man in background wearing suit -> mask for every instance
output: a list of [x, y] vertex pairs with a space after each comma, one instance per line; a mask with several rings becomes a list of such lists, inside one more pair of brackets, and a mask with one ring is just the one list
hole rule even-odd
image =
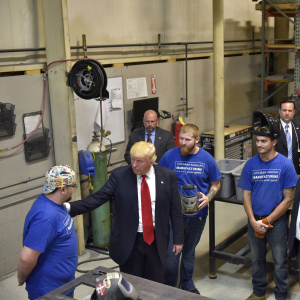
[[155, 162], [159, 162], [164, 153], [171, 149], [175, 148], [175, 143], [173, 138], [170, 132], [163, 129], [157, 126], [159, 120], [156, 112], [152, 110], [147, 110], [144, 114], [143, 122], [144, 128], [137, 129], [131, 133], [126, 149], [124, 157], [127, 163], [129, 164], [131, 163], [130, 156], [130, 150], [134, 143], [141, 141], [149, 142], [155, 145], [157, 158]]
[[120, 267], [120, 271], [154, 281], [162, 283], [164, 276], [164, 268], [169, 239], [169, 219], [171, 219], [173, 228], [174, 250], [176, 254], [180, 253], [183, 245], [183, 220], [181, 212], [181, 203], [177, 185], [176, 173], [164, 167], [154, 165], [156, 157], [155, 148], [151, 143], [142, 141], [133, 145], [130, 151], [131, 161], [130, 165], [113, 170], [108, 180], [100, 190], [82, 200], [68, 203], [70, 215], [74, 216], [88, 212], [102, 205], [114, 197], [115, 201], [115, 215], [111, 228], [109, 250], [110, 256]]
[[295, 114], [295, 103], [291, 96], [281, 102], [279, 110], [280, 120], [280, 136], [278, 139], [277, 144], [274, 149], [281, 154], [289, 158], [292, 162], [295, 168], [297, 174], [300, 174], [299, 162], [300, 154], [300, 147], [299, 143], [300, 133], [300, 128], [299, 124], [292, 120]]

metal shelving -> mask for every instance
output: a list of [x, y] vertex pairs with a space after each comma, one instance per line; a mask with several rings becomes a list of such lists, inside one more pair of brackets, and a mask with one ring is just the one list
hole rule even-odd
[[[271, 98], [280, 90], [292, 82], [294, 82], [294, 95], [300, 95], [300, 13], [299, 9], [300, 1], [290, 1], [290, 3], [279, 4], [274, 1], [268, 0], [262, 0], [262, 2], [256, 5], [256, 9], [262, 10], [262, 42], [261, 53], [262, 57], [261, 70], [261, 109], [265, 110], [265, 103]], [[266, 41], [266, 24], [269, 17], [283, 17], [293, 24], [295, 28], [294, 44], [268, 44]], [[295, 57], [294, 70], [294, 74], [286, 74], [268, 75], [267, 68], [269, 61], [269, 53], [280, 53], [278, 52], [294, 53]], [[283, 83], [279, 86], [276, 86], [275, 90], [269, 94], [267, 94], [267, 85], [270, 83]], [[287, 40], [285, 41], [291, 42], [291, 40]]]

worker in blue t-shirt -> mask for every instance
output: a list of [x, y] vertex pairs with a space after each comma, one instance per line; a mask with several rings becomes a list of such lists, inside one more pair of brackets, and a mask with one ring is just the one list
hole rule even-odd
[[[199, 136], [200, 132], [197, 126], [193, 124], [186, 124], [181, 128], [179, 137], [180, 147], [175, 148], [166, 152], [157, 165], [165, 166], [176, 172], [178, 188], [180, 193], [184, 223], [184, 243], [182, 251], [180, 274], [180, 288], [193, 293], [200, 294], [192, 279], [195, 259], [195, 249], [200, 240], [201, 235], [203, 231], [208, 213], [208, 204], [213, 198], [219, 190], [221, 185], [220, 181], [221, 175], [215, 160], [210, 154], [203, 149], [197, 146], [200, 138]], [[170, 238], [165, 269], [164, 282], [166, 284], [175, 287], [177, 283], [178, 275], [178, 270], [180, 255], [175, 256], [173, 246], [172, 235], [170, 230]]]
[[269, 114], [258, 111], [253, 113], [253, 126], [256, 137], [256, 145], [259, 153], [247, 161], [244, 167], [237, 186], [243, 189], [243, 198], [244, 206], [248, 219], [248, 241], [251, 252], [253, 293], [246, 300], [262, 300], [266, 299], [265, 294], [267, 286], [267, 267], [266, 258], [267, 250], [266, 245], [268, 242], [271, 249], [274, 262], [274, 278], [275, 286], [274, 290], [275, 298], [279, 300], [285, 300], [287, 297], [288, 273], [287, 252], [287, 241], [288, 219], [286, 212], [293, 202], [297, 177], [295, 169], [291, 161], [286, 157], [275, 151], [275, 146], [280, 133], [279, 120]]
[[[43, 193], [36, 199], [26, 217], [24, 226], [23, 237], [23, 248], [21, 252], [17, 270], [18, 283], [20, 287], [26, 281], [26, 289], [28, 293], [29, 299], [34, 300], [61, 286], [74, 279], [78, 260], [78, 242], [74, 227], [74, 222], [68, 213], [64, 203], [70, 200], [72, 194], [77, 187], [74, 170], [67, 166], [54, 166], [46, 174]], [[66, 294], [72, 295], [73, 289]]]

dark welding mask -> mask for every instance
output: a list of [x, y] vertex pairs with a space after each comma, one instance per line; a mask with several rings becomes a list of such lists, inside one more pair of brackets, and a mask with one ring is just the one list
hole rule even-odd
[[259, 111], [254, 111], [253, 114], [253, 129], [254, 135], [271, 137], [272, 141], [274, 139], [278, 139], [280, 136], [280, 120], [275, 117], [267, 113]]
[[[180, 187], [180, 195], [182, 211], [183, 214], [188, 216], [192, 216], [197, 214], [198, 212], [198, 207], [199, 203], [198, 199], [197, 186], [192, 184], [185, 184]], [[182, 193], [183, 189], [184, 190], [188, 191], [195, 190], [195, 194], [187, 196]]]
[[130, 283], [123, 277], [121, 273], [117, 272], [112, 272], [101, 276], [96, 279], [97, 283], [96, 288], [93, 293], [90, 299], [93, 300], [138, 300], [139, 296], [137, 292], [131, 283]]

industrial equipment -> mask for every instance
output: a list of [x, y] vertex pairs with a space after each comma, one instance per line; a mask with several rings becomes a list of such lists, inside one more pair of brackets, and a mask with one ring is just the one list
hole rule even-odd
[[105, 70], [99, 62], [95, 60], [83, 59], [75, 63], [71, 70], [68, 74], [68, 84], [79, 97], [86, 100], [99, 98], [109, 98], [109, 94], [106, 89], [107, 85], [107, 78]]
[[[131, 284], [139, 294], [139, 299], [146, 300], [158, 300], [165, 299], [180, 300], [185, 299], [194, 300], [213, 300], [210, 298], [188, 292], [183, 290], [165, 285], [139, 277], [124, 273], [117, 273], [123, 276], [119, 285]], [[77, 300], [84, 300], [76, 296], [77, 290], [83, 288], [86, 292], [87, 288], [91, 288], [90, 294], [83, 299], [88, 300], [99, 282], [104, 280], [106, 274], [115, 273], [113, 270], [99, 266], [96, 270], [90, 271], [79, 277], [39, 298], [39, 300], [70, 300], [71, 298], [63, 294], [75, 288], [75, 296]], [[124, 295], [128, 295], [127, 299], [132, 300], [137, 298], [132, 298], [135, 294], [130, 292]], [[104, 300], [104, 297], [98, 297], [98, 299]], [[106, 298], [112, 300], [113, 298]], [[120, 298], [125, 300], [127, 298]], [[107, 296], [107, 289], [106, 294]]]
[[[107, 169], [106, 150], [102, 139], [111, 133], [104, 132], [102, 120], [102, 102], [110, 96], [106, 89], [107, 85], [107, 76], [105, 71], [101, 64], [97, 60], [91, 59], [81, 59], [75, 63], [71, 70], [67, 75], [68, 81], [67, 83], [80, 98], [87, 100], [94, 99], [100, 102], [100, 135], [97, 135], [95, 131], [93, 138], [87, 150], [79, 153], [79, 161], [81, 172], [89, 177], [89, 183], [88, 187], [91, 193], [95, 193], [97, 191], [104, 185], [107, 180]], [[100, 207], [91, 212], [93, 232], [93, 242], [95, 246], [102, 247], [107, 247], [109, 243], [110, 227], [110, 206], [108, 202]]]
[[[246, 160], [252, 157], [252, 126], [242, 125], [229, 125], [224, 127], [225, 151], [225, 158], [242, 160]], [[214, 157], [214, 149], [215, 145], [214, 136], [214, 129], [206, 132], [201, 133], [200, 137], [200, 141], [201, 147], [207, 151]]]
[[[89, 184], [90, 194], [97, 192], [106, 182], [108, 178], [107, 173], [107, 163], [106, 150], [105, 146], [101, 143], [99, 139], [100, 135], [97, 135], [95, 131], [92, 141], [87, 149], [93, 156], [94, 160], [94, 174], [90, 176], [91, 180], [91, 184]], [[93, 242], [94, 246], [102, 247], [107, 247], [109, 243], [110, 231], [110, 204], [111, 203], [107, 202], [91, 212], [92, 223], [93, 233]], [[107, 133], [101, 132], [101, 137]]]
[[94, 175], [95, 175], [95, 167], [94, 160], [93, 156], [90, 151], [80, 151], [79, 154], [79, 165], [81, 173], [87, 176]]
[[[110, 273], [106, 273], [100, 277], [96, 278], [97, 285], [91, 297], [91, 300], [138, 300], [139, 298], [138, 293], [131, 283], [124, 278], [121, 273], [117, 272]], [[94, 270], [93, 273], [95, 274], [98, 270]], [[104, 272], [99, 271], [101, 275]]]

